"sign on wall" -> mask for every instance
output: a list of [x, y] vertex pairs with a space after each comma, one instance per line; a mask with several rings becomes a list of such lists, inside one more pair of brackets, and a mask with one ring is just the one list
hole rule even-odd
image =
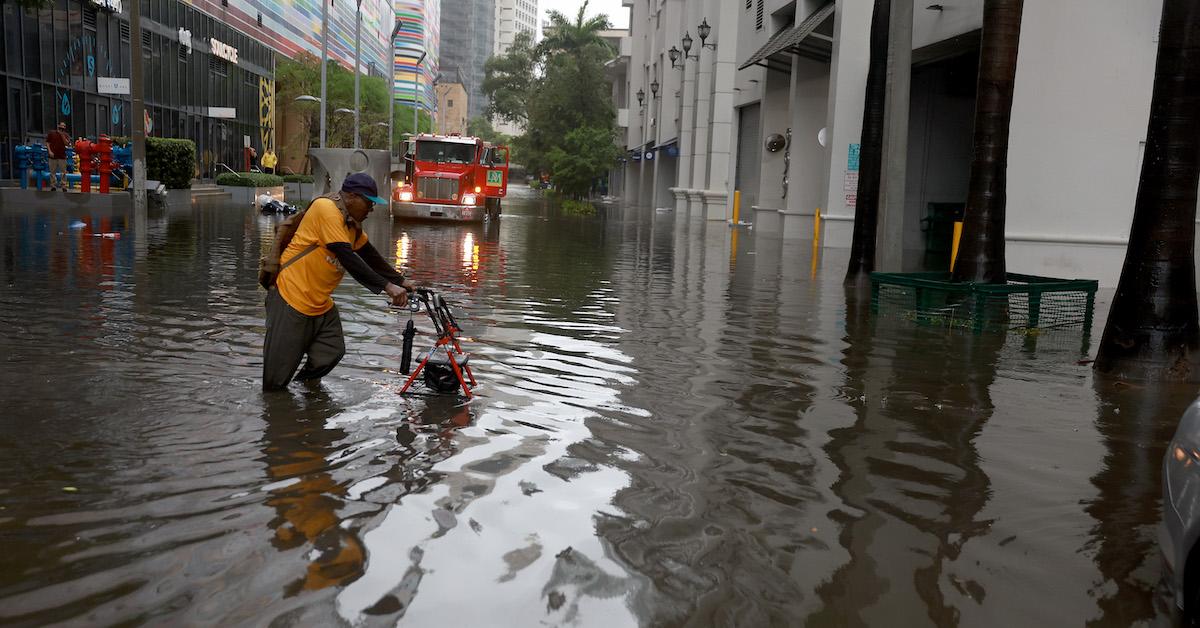
[[101, 77], [97, 77], [97, 89], [99, 93], [103, 94], [126, 95], [130, 94], [130, 78]]
[[209, 41], [212, 52], [216, 56], [236, 64], [238, 61], [238, 51], [237, 49], [214, 38], [210, 38]]
[[180, 45], [186, 49], [189, 56], [192, 52], [192, 35], [190, 30], [180, 27], [178, 30], [178, 37]]
[[857, 172], [860, 168], [860, 160], [861, 144], [849, 144], [847, 167], [847, 171], [852, 172]]

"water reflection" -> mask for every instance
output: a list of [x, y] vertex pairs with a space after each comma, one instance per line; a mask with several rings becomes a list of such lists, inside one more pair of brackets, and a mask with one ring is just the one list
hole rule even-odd
[[1095, 423], [1105, 445], [1105, 453], [1098, 472], [1090, 479], [1099, 493], [1084, 504], [1084, 509], [1095, 521], [1085, 546], [1095, 561], [1099, 576], [1089, 583], [1090, 591], [1097, 599], [1099, 614], [1087, 623], [1092, 626], [1124, 626], [1147, 621], [1172, 612], [1174, 604], [1160, 584], [1161, 565], [1156, 536], [1156, 525], [1161, 516], [1161, 469], [1166, 447], [1183, 411], [1194, 398], [1196, 392], [1189, 386], [1163, 386], [1147, 387], [1099, 378], [1094, 384], [1099, 410]]
[[[989, 496], [989, 480], [979, 467], [975, 440], [994, 411], [990, 391], [1004, 337], [924, 331], [869, 316], [865, 296], [846, 290], [846, 347], [842, 352], [847, 377], [840, 394], [855, 410], [855, 424], [835, 432], [827, 449], [842, 473], [834, 489], [847, 505], [841, 536], [850, 551], [850, 559], [817, 591], [826, 606], [808, 622], [819, 625], [837, 618], [849, 625], [873, 625], [879, 623], [958, 625], [961, 605], [981, 603], [987, 592], [976, 570], [958, 560], [964, 545], [989, 529], [990, 521], [978, 518]], [[884, 352], [874, 346], [880, 337], [888, 346]], [[943, 358], [932, 364], [924, 357], [931, 353]]]
[[282, 392], [265, 395], [263, 450], [270, 485], [265, 503], [275, 509], [276, 515], [269, 524], [273, 532], [272, 544], [281, 551], [295, 550], [306, 557], [305, 573], [285, 586], [285, 595], [292, 596], [303, 590], [313, 590], [347, 584], [361, 575], [366, 559], [365, 551], [355, 532], [342, 526], [346, 489], [332, 476], [338, 465], [331, 464], [340, 451], [335, 445], [347, 435], [342, 429], [326, 426], [326, 420], [335, 415], [339, 408], [325, 392], [318, 390], [303, 396]]
[[[0, 492], [0, 623], [335, 624], [558, 625], [1114, 625], [1161, 620], [1154, 545], [1161, 448], [1189, 394], [1106, 388], [1092, 381], [1080, 335], [1006, 337], [953, 334], [871, 316], [867, 299], [843, 292], [844, 253], [822, 251], [814, 274], [812, 246], [676, 215], [612, 206], [593, 219], [559, 215], [547, 202], [517, 200], [497, 225], [444, 225], [367, 221], [367, 235], [420, 282], [430, 282], [457, 308], [481, 387], [469, 405], [449, 397], [398, 397], [401, 332], [407, 319], [348, 281], [334, 295], [343, 313], [348, 355], [321, 388], [263, 397], [259, 391], [263, 303], [254, 268], [277, 220], [225, 204], [172, 208], [143, 217], [2, 210], [0, 220], [3, 273], [0, 474], [12, 480]], [[430, 323], [418, 314], [419, 346], [432, 344]]]

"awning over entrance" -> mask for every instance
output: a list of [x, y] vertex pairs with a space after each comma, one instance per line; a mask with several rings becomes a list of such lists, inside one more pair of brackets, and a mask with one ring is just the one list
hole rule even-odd
[[740, 70], [756, 65], [775, 70], [788, 71], [791, 64], [789, 54], [794, 54], [821, 61], [830, 62], [832, 51], [832, 18], [835, 8], [835, 2], [831, 0], [815, 11], [800, 24], [794, 27], [782, 29], [773, 36], [743, 64], [739, 66]]

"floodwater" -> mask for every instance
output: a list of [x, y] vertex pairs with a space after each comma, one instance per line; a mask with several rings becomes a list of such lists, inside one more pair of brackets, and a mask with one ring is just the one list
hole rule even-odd
[[[379, 211], [366, 226], [377, 248], [446, 295], [459, 314], [480, 388], [470, 404], [451, 397], [399, 397], [400, 332], [408, 317], [346, 279], [336, 295], [347, 336], [347, 358], [322, 384], [264, 396], [260, 389], [263, 294], [256, 284], [256, 262], [276, 220], [228, 203], [153, 210], [145, 217], [0, 207], [3, 282], [0, 312], [0, 624], [369, 625], [1078, 626], [1170, 625], [1155, 535], [1163, 449], [1192, 391], [1119, 387], [1096, 380], [1082, 359], [1092, 354], [1109, 295], [1102, 294], [1091, 341], [1079, 330], [1033, 336], [950, 333], [879, 315], [840, 286], [846, 257], [831, 251], [813, 268], [808, 242], [786, 242], [662, 212], [608, 207], [595, 218], [564, 216], [538, 199], [510, 202], [499, 225], [393, 224]], [[428, 320], [418, 315], [419, 346], [430, 342]]]

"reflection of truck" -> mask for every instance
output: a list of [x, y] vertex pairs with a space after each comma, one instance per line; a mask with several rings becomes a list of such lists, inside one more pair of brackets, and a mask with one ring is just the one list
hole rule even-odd
[[509, 156], [507, 147], [492, 145], [479, 138], [456, 135], [442, 135], [420, 134], [406, 143], [404, 180], [392, 190], [392, 213], [393, 217], [475, 222], [498, 218], [501, 212], [501, 202], [507, 191]]

